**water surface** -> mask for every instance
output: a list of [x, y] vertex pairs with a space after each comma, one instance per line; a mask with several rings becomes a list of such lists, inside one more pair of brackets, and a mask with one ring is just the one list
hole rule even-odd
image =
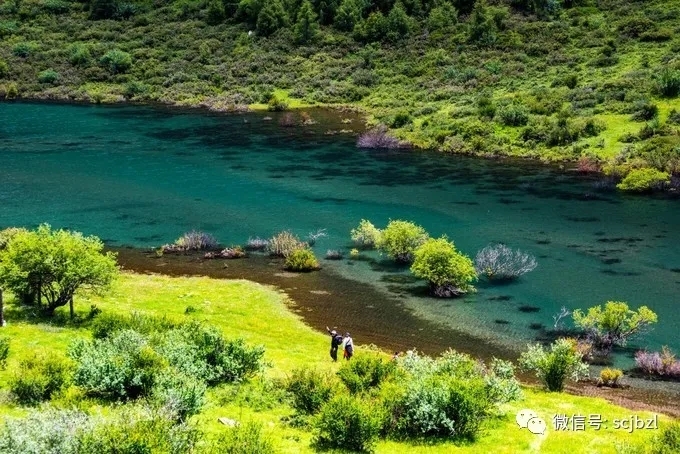
[[186, 230], [201, 229], [212, 233], [224, 244], [243, 243], [251, 236], [265, 237], [286, 228], [302, 236], [324, 227], [329, 235], [314, 246], [320, 256], [328, 249], [348, 249], [350, 229], [365, 217], [381, 227], [390, 219], [413, 219], [434, 235], [446, 234], [469, 256], [490, 242], [502, 242], [537, 255], [539, 268], [515, 283], [494, 287], [480, 281], [478, 292], [457, 300], [437, 300], [424, 297], [422, 284], [410, 280], [405, 270], [394, 267], [376, 254], [366, 254], [366, 261], [323, 262], [326, 269], [393, 294], [420, 315], [504, 344], [520, 345], [553, 325], [552, 317], [561, 307], [584, 308], [610, 300], [626, 300], [633, 306], [645, 304], [658, 313], [660, 321], [653, 331], [632, 346], [657, 349], [666, 344], [680, 352], [678, 297], [680, 293], [680, 201], [596, 192], [590, 179], [536, 164], [474, 159], [420, 151], [382, 152], [356, 150], [351, 134], [327, 135], [327, 131], [354, 127], [317, 112], [318, 126], [283, 129], [274, 114], [271, 122], [256, 114], [227, 116], [144, 107], [106, 107], [33, 104], [0, 104], [0, 226], [34, 226], [42, 222], [98, 235], [112, 245], [155, 246], [170, 242]]

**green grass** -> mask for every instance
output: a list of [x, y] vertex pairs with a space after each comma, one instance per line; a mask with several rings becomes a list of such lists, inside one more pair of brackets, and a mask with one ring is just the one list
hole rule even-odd
[[[265, 345], [266, 358], [273, 366], [266, 371], [267, 378], [283, 378], [295, 368], [313, 368], [334, 371], [340, 366], [331, 362], [328, 356], [328, 337], [306, 325], [290, 309], [292, 304], [283, 293], [269, 287], [242, 280], [219, 280], [195, 277], [174, 278], [156, 275], [139, 275], [124, 273], [108, 295], [101, 297], [76, 297], [77, 312], [84, 317], [92, 303], [105, 312], [129, 313], [133, 311], [170, 317], [179, 320], [190, 318], [202, 320], [219, 327], [229, 337], [242, 337], [250, 343]], [[598, 398], [579, 397], [561, 393], [548, 393], [532, 388], [525, 388], [525, 399], [504, 407], [504, 416], [486, 421], [481, 437], [475, 443], [463, 445], [448, 443], [415, 445], [391, 441], [381, 441], [376, 448], [379, 453], [529, 453], [534, 452], [557, 453], [616, 453], [616, 444], [644, 442], [654, 431], [636, 431], [631, 434], [621, 430], [588, 428], [583, 432], [555, 432], [550, 425], [553, 414], [599, 414], [611, 422], [613, 418], [625, 418], [635, 414], [647, 418], [650, 413], [625, 409]], [[217, 420], [218, 416], [244, 421], [252, 420], [263, 423], [266, 431], [275, 441], [277, 448], [283, 453], [299, 453], [314, 452], [310, 446], [312, 434], [309, 430], [293, 428], [283, 423], [280, 419], [293, 413], [286, 404], [256, 412], [252, 407], [224, 397], [236, 384], [210, 389], [208, 405], [192, 420], [211, 435], [225, 428]], [[53, 323], [37, 320], [17, 321], [18, 310], [9, 297], [7, 312], [9, 325], [1, 331], [11, 336], [12, 342], [8, 370], [0, 371], [0, 390], [4, 389], [12, 368], [20, 357], [42, 348], [62, 355], [72, 338], [88, 335], [86, 323], [76, 325]], [[549, 428], [545, 435], [539, 437], [517, 427], [514, 415], [522, 408], [531, 408], [545, 419]], [[15, 406], [6, 400], [0, 406], [0, 417], [25, 415], [27, 409]], [[68, 315], [65, 307], [56, 312], [59, 321]], [[197, 310], [187, 315], [184, 310], [190, 305]], [[244, 392], [256, 384], [242, 385]], [[661, 417], [662, 424], [669, 419]], [[363, 354], [360, 346], [357, 354]]]

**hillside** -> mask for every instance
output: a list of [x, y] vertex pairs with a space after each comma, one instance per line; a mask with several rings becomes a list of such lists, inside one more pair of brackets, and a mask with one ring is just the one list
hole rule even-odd
[[496, 0], [487, 4], [481, 1], [381, 0], [243, 0], [234, 3], [228, 0], [91, 0], [88, 4], [63, 0], [6, 0], [0, 7], [0, 95], [9, 98], [43, 98], [92, 102], [156, 102], [230, 110], [253, 108], [281, 110], [312, 105], [351, 105], [366, 112], [371, 122], [385, 124], [414, 145], [456, 153], [521, 156], [551, 160], [580, 160], [581, 170], [602, 169], [619, 178], [634, 168], [653, 167], [671, 174], [680, 171], [680, 5], [672, 0]]

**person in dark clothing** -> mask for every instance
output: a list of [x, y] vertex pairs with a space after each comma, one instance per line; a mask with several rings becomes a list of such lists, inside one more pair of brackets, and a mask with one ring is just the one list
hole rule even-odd
[[327, 331], [331, 337], [330, 355], [333, 361], [337, 361], [337, 355], [339, 346], [343, 343], [343, 339], [342, 335], [338, 334], [336, 330], [330, 330], [328, 326], [326, 326]]

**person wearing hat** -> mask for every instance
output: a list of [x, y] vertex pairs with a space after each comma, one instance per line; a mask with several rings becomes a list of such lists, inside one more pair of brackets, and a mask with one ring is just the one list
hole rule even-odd
[[325, 328], [331, 337], [330, 355], [333, 361], [337, 361], [337, 354], [339, 346], [343, 343], [343, 337], [339, 334], [338, 334], [336, 330], [330, 330], [328, 326]]

